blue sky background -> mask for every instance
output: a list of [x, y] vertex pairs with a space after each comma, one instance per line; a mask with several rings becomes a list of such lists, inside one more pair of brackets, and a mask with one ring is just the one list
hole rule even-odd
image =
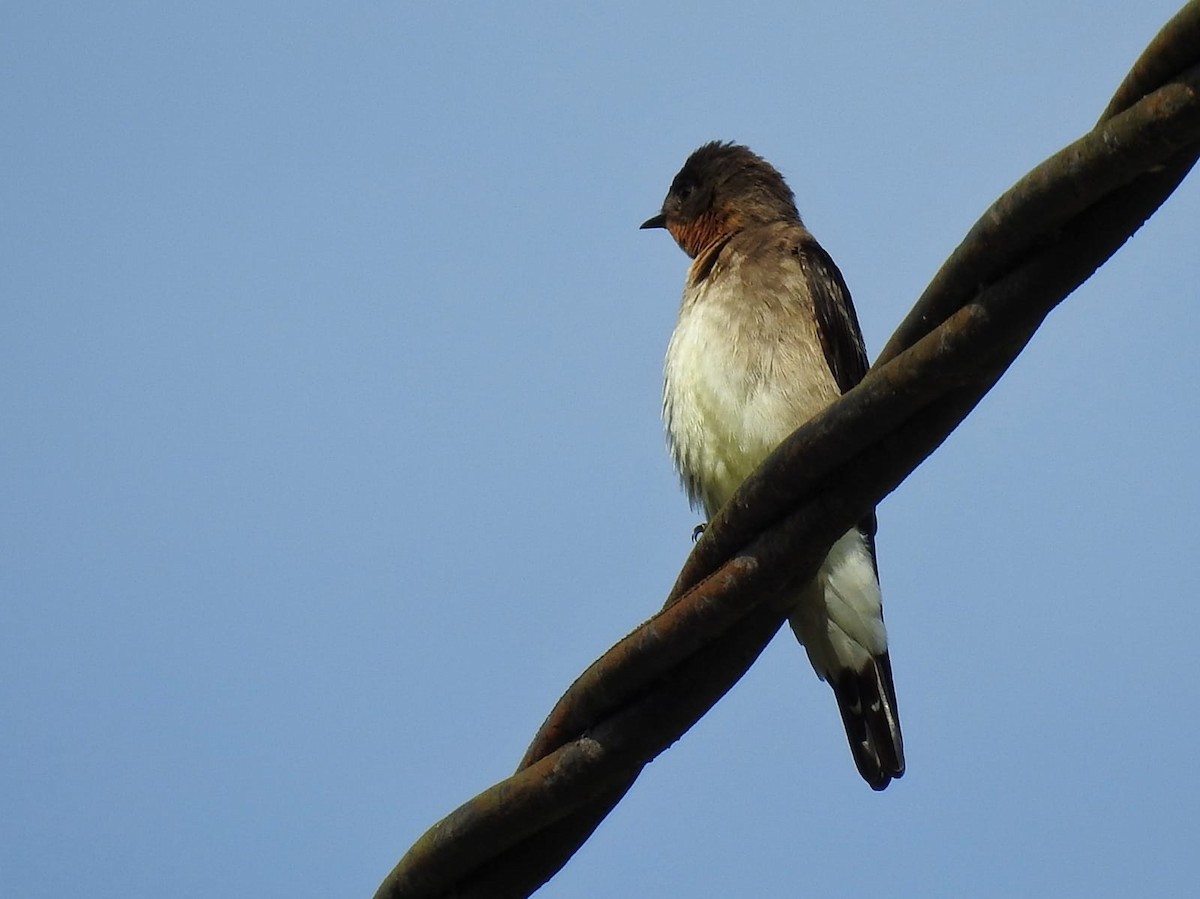
[[[659, 418], [661, 364], [687, 261], [664, 233], [638, 232], [690, 150], [712, 138], [745, 141], [786, 173], [807, 222], [846, 273], [873, 356], [980, 212], [1029, 168], [1089, 128], [1136, 56], [1178, 6], [1173, 2], [1043, 2], [936, 4], [632, 4], [6, 3], [0, 17], [0, 809], [0, 896], [368, 896], [411, 842], [440, 816], [511, 771], [545, 714], [576, 674], [659, 605], [688, 551], [694, 523], [665, 451]], [[1165, 896], [1197, 893], [1197, 601], [1199, 177], [1194, 173], [1146, 228], [1056, 313], [979, 411], [880, 508], [880, 560], [909, 765], [905, 779], [877, 796], [855, 774], [832, 697], [785, 633], [727, 698], [656, 763], [542, 896]]]

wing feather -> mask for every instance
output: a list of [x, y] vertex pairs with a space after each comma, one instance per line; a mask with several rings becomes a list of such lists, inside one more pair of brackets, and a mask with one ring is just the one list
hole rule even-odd
[[863, 379], [868, 369], [868, 361], [858, 320], [848, 289], [840, 272], [830, 256], [812, 237], [793, 248], [810, 289], [818, 334], [825, 357], [841, 393], [845, 393]]

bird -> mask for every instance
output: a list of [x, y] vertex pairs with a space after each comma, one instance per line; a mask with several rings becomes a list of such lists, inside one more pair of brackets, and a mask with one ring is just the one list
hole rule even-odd
[[[668, 344], [664, 368], [663, 416], [671, 454], [690, 501], [711, 518], [780, 442], [864, 378], [868, 363], [857, 315], [840, 270], [802, 222], [793, 193], [778, 170], [744, 145], [716, 140], [694, 150], [674, 178], [659, 213], [642, 224], [641, 229], [666, 229], [690, 260], [677, 320]], [[875, 511], [835, 542], [811, 581], [794, 589], [788, 620], [819, 678], [832, 687], [857, 769], [872, 790], [882, 790], [905, 772], [905, 759], [875, 555]]]

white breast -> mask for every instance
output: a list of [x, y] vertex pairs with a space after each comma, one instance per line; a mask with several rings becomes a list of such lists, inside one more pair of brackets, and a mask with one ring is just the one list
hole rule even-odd
[[674, 459], [693, 501], [702, 505], [710, 516], [731, 496], [738, 486], [787, 435], [838, 396], [810, 316], [779, 313], [779, 304], [758, 304], [735, 289], [741, 286], [733, 279], [720, 279], [715, 285], [708, 281], [688, 289], [667, 352], [665, 370], [664, 416]]

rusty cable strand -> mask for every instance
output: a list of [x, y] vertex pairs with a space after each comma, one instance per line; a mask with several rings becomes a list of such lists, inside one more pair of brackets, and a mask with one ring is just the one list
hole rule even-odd
[[995, 203], [946, 262], [863, 382], [785, 441], [716, 517], [686, 564], [666, 608], [611, 649], [576, 681], [552, 711], [515, 774], [457, 809], [419, 839], [380, 887], [376, 897], [526, 896], [556, 872], [628, 789], [644, 764], [676, 740], [741, 677], [782, 623], [785, 613], [771, 602], [783, 581], [810, 577], [831, 543], [934, 450], [1000, 377], [1051, 310], [1120, 247], [1170, 194], [1200, 156], [1200, 0], [1192, 0], [1154, 39], [1115, 94], [1097, 128], [1037, 167]]

